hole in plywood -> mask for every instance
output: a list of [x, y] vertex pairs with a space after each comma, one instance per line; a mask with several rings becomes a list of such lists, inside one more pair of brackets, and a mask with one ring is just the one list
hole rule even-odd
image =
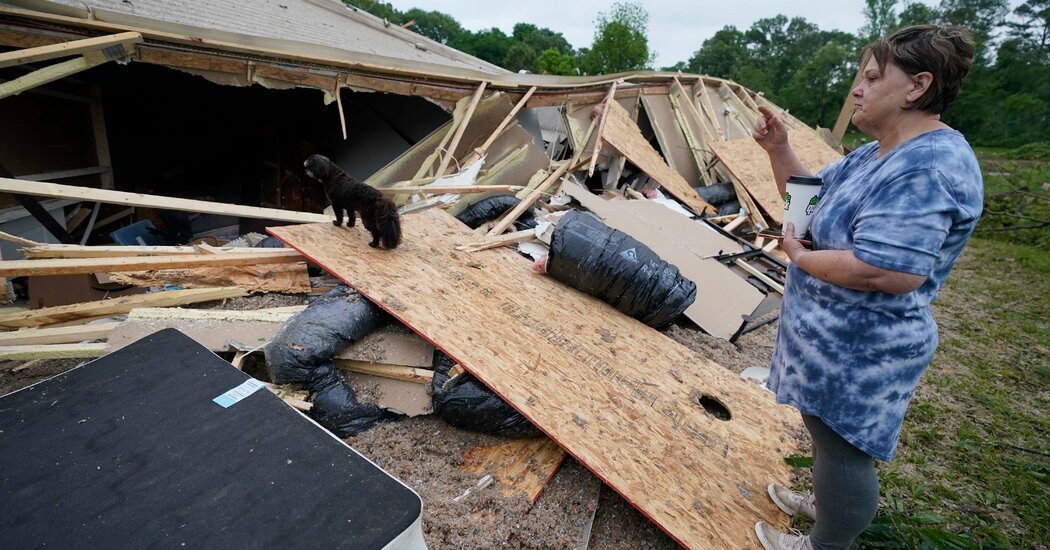
[[727, 407], [722, 402], [716, 398], [705, 394], [701, 394], [697, 401], [700, 406], [709, 414], [717, 419], [724, 421], [729, 421], [732, 417], [731, 413]]

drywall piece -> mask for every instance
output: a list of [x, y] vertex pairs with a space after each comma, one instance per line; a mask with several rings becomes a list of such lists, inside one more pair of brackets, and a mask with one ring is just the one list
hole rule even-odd
[[566, 456], [566, 452], [546, 436], [526, 439], [510, 439], [489, 447], [476, 447], [468, 451], [464, 456], [464, 463], [461, 468], [465, 471], [493, 475], [503, 495], [510, 497], [523, 493], [534, 503], [538, 498], [563, 461]]
[[457, 253], [454, 247], [474, 241], [475, 234], [444, 211], [431, 209], [403, 218], [404, 243], [395, 251], [371, 249], [357, 227], [349, 230], [326, 224], [275, 227], [268, 230], [350, 285], [435, 345], [483, 382], [683, 545], [695, 547], [757, 547], [753, 526], [759, 519], [784, 527], [788, 520], [763, 494], [769, 482], [789, 483], [790, 471], [782, 457], [797, 451], [792, 432], [802, 427], [796, 410], [775, 404], [771, 395], [632, 318], [622, 315], [604, 303], [532, 271], [530, 262], [511, 250], [497, 249], [471, 254]]
[[659, 155], [645, 139], [627, 112], [616, 102], [611, 102], [607, 108], [609, 113], [603, 139], [623, 156], [656, 181], [665, 189], [697, 214], [706, 212], [712, 215], [716, 212], [714, 208], [701, 198], [681, 176], [667, 165]]
[[344, 372], [346, 377], [359, 394], [359, 398], [365, 398], [361, 393], [374, 396], [374, 403], [379, 407], [402, 413], [410, 417], [414, 417], [433, 413], [433, 400], [427, 385], [384, 377], [353, 372]]
[[83, 366], [0, 398], [0, 430], [3, 434], [0, 461], [4, 466], [4, 483], [0, 485], [0, 527], [6, 548], [147, 547], [165, 539], [190, 547], [263, 548], [424, 548], [421, 527], [422, 503], [417, 494], [305, 416], [292, 409], [258, 382], [176, 331], [168, 329]]
[[0, 361], [51, 359], [86, 358], [97, 357], [107, 354], [107, 347], [105, 343], [66, 343], [64, 344], [52, 344], [16, 345], [0, 346]]
[[669, 166], [679, 173], [685, 181], [694, 187], [701, 183], [701, 176], [695, 158], [692, 153], [688, 142], [679, 126], [667, 92], [660, 90], [647, 90], [641, 95], [641, 99], [660, 146], [664, 158]]
[[[783, 224], [783, 199], [778, 190], [769, 161], [768, 155], [751, 137], [742, 139], [720, 142], [711, 142], [709, 145], [734, 178], [738, 179], [748, 192], [773, 221], [779, 224]], [[792, 131], [789, 136], [790, 143], [801, 161], [814, 174], [830, 163], [842, 158], [812, 131]]]
[[432, 368], [434, 359], [434, 346], [414, 333], [401, 326], [391, 325], [380, 329], [354, 343], [338, 355], [339, 358], [365, 362], [428, 368]]
[[750, 315], [764, 298], [764, 294], [719, 261], [708, 256], [742, 251], [740, 245], [703, 224], [670, 212], [667, 208], [649, 201], [631, 200], [607, 201], [591, 194], [585, 189], [575, 184], [566, 184], [562, 189], [601, 218], [608, 226], [626, 233], [650, 248], [664, 260], [676, 266], [682, 275], [697, 285], [696, 299], [683, 314], [713, 336], [728, 339], [744, 324], [742, 315]]
[[248, 295], [243, 289], [225, 287], [221, 288], [193, 289], [177, 290], [127, 296], [111, 299], [61, 306], [48, 307], [21, 312], [0, 315], [0, 327], [12, 328], [25, 327], [33, 327], [79, 320], [83, 320], [126, 313], [137, 307], [164, 307], [211, 301]]

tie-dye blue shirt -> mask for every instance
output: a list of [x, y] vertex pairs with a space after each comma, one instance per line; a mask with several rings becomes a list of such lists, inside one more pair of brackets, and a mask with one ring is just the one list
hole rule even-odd
[[885, 269], [929, 277], [916, 291], [901, 295], [848, 289], [816, 278], [794, 265], [789, 266], [768, 387], [777, 394], [777, 402], [791, 404], [805, 414], [818, 417], [849, 442], [875, 458], [888, 462], [894, 455], [905, 411], [921, 376], [935, 353], [938, 337], [930, 306], [974, 229], [983, 206], [983, 182], [976, 156], [962, 135], [954, 130], [937, 130], [904, 142], [879, 160], [877, 142], [867, 144], [820, 172], [825, 184], [810, 227], [815, 250], [851, 250], [860, 261]]

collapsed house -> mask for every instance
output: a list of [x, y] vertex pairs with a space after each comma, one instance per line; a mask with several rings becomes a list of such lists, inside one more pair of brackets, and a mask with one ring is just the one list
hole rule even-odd
[[[760, 105], [782, 112], [801, 160], [814, 171], [842, 156], [813, 130], [758, 94], [732, 81], [697, 75], [646, 72], [580, 77], [514, 74], [334, 1], [302, 0], [281, 3], [68, 1], [0, 2], [0, 122], [0, 229], [4, 236], [0, 276], [22, 278], [32, 309], [0, 314], [0, 359], [113, 357], [173, 327], [207, 350], [231, 354], [234, 365], [272, 384], [272, 391], [340, 437], [360, 432], [379, 421], [435, 413], [454, 425], [533, 440], [495, 454], [528, 456], [530, 475], [517, 478], [534, 502], [567, 451], [680, 544], [699, 547], [746, 546], [756, 519], [784, 523], [772, 504], [754, 496], [771, 480], [784, 480], [792, 441], [771, 436], [798, 422], [761, 390], [652, 330], [684, 318], [708, 334], [731, 341], [775, 319], [786, 265], [758, 231], [781, 225], [783, 207], [764, 153], [749, 136]], [[362, 229], [333, 228], [322, 187], [302, 171], [304, 158], [323, 153], [355, 178], [378, 188], [400, 207], [405, 242], [395, 250], [371, 250]], [[304, 306], [247, 312], [170, 308], [263, 292], [323, 296]], [[361, 403], [353, 382], [380, 384], [376, 403]], [[423, 540], [402, 535], [419, 516], [408, 518], [390, 540], [411, 546]]]

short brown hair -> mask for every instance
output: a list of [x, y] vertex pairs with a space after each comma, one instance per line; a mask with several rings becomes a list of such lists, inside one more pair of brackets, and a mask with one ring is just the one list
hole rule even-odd
[[903, 28], [888, 36], [877, 39], [865, 48], [862, 54], [862, 68], [873, 55], [882, 72], [886, 64], [890, 60], [908, 74], [912, 75], [929, 71], [933, 76], [930, 87], [919, 100], [910, 105], [907, 109], [917, 109], [933, 114], [940, 114], [958, 97], [963, 80], [971, 68], [975, 52], [975, 44], [968, 30], [959, 26], [945, 26], [928, 24]]

